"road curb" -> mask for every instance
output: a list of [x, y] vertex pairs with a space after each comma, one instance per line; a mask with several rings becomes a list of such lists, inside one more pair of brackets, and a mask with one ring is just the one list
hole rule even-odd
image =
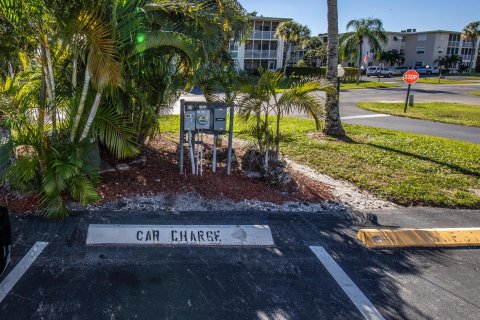
[[438, 248], [447, 247], [451, 248], [456, 247], [471, 247], [480, 246], [480, 228], [430, 228], [428, 229], [362, 229], [358, 231], [357, 239], [369, 248], [396, 248], [419, 247], [427, 247]]

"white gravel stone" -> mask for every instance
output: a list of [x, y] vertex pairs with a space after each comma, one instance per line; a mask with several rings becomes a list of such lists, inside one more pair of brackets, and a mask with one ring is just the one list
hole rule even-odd
[[313, 169], [305, 165], [299, 164], [291, 160], [286, 159], [290, 170], [294, 170], [310, 178], [325, 184], [331, 188], [331, 191], [335, 198], [342, 204], [355, 210], [358, 210], [387, 209], [399, 208], [399, 206], [391, 202], [380, 199], [369, 193], [360, 189], [351, 183], [345, 181], [337, 180], [327, 175], [319, 173]]

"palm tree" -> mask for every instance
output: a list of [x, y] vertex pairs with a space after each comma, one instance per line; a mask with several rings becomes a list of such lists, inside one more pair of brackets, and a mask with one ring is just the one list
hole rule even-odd
[[[296, 54], [304, 45], [309, 38], [311, 32], [309, 28], [298, 23], [294, 21], [287, 21], [281, 23], [278, 27], [275, 36], [276, 37], [283, 40], [285, 44], [286, 51], [283, 72], [286, 76], [286, 69], [288, 65], [291, 60]], [[295, 50], [292, 54], [292, 46], [295, 46]]]
[[458, 64], [462, 62], [462, 60], [460, 56], [456, 55], [452, 55], [448, 56], [446, 56], [434, 61], [436, 62], [441, 66], [448, 69], [451, 68], [455, 68], [457, 65]]
[[[255, 130], [259, 151], [263, 158], [264, 170], [268, 172], [269, 164], [272, 159], [270, 153], [273, 152], [273, 159], [278, 160], [279, 156], [281, 124], [282, 117], [291, 113], [296, 110], [310, 114], [313, 118], [318, 128], [324, 113], [323, 108], [323, 104], [317, 93], [318, 91], [330, 89], [327, 85], [319, 80], [303, 80], [293, 84], [288, 84], [287, 79], [281, 72], [259, 69], [260, 76], [256, 81], [248, 83], [242, 86], [239, 102], [239, 113], [249, 117], [254, 114], [255, 124]], [[271, 136], [270, 129], [271, 126], [270, 119], [271, 114], [275, 116], [275, 124], [273, 137], [274, 141], [272, 142], [270, 137]], [[287, 89], [281, 94], [280, 89], [286, 85]], [[275, 149], [271, 150], [272, 143]]]
[[361, 18], [363, 19], [352, 20], [347, 23], [347, 30], [352, 29], [354, 30], [343, 34], [340, 39], [342, 51], [342, 55], [348, 57], [356, 57], [358, 62], [357, 85], [358, 85], [361, 75], [361, 67], [363, 51], [363, 45], [365, 40], [367, 41], [372, 49], [379, 54], [382, 48], [383, 44], [387, 42], [387, 36], [383, 28], [383, 24], [381, 20], [373, 18]]
[[[327, 4], [328, 6], [328, 30], [327, 78], [332, 83], [336, 83], [338, 78], [338, 13], [337, 0], [328, 0]], [[323, 131], [326, 135], [338, 137], [343, 137], [346, 135], [342, 125], [340, 117], [338, 96], [336, 90], [332, 92], [327, 91], [325, 125]]]
[[477, 40], [480, 35], [480, 21], [477, 21], [470, 23], [466, 26], [465, 27], [462, 32], [462, 38], [467, 41], [471, 41], [472, 47], [470, 55], [470, 59], [469, 72], [472, 73], [473, 69], [473, 60], [476, 52], [477, 44]]
[[174, 99], [181, 90], [192, 86], [206, 69], [205, 64], [220, 63], [226, 52], [226, 39], [239, 38], [247, 21], [237, 0], [184, 1], [180, 0], [167, 1], [147, 0], [126, 1], [32, 0], [28, 1], [0, 0], [0, 20], [13, 28], [15, 39], [27, 40], [20, 46], [34, 62], [24, 73], [14, 65], [11, 69], [17, 73], [13, 82], [13, 97], [2, 112], [8, 120], [9, 126], [16, 131], [7, 144], [0, 146], [0, 167], [7, 159], [3, 157], [19, 145], [33, 151], [20, 156], [7, 168], [5, 179], [13, 186], [23, 190], [31, 190], [38, 194], [45, 213], [52, 219], [68, 216], [68, 209], [65, 204], [65, 195], [86, 204], [99, 199], [94, 187], [98, 181], [98, 168], [88, 159], [92, 141], [101, 141], [118, 159], [138, 154], [137, 144], [158, 123], [158, 111]]
[[393, 66], [396, 64], [400, 65], [404, 63], [405, 62], [405, 58], [404, 53], [400, 52], [395, 49], [393, 49], [389, 51], [382, 51], [379, 58], [380, 60], [386, 62], [388, 65]]

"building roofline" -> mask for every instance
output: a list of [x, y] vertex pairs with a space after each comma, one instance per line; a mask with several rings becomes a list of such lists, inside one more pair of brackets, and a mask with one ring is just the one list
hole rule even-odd
[[270, 17], [258, 16], [249, 16], [248, 18], [251, 20], [265, 20], [286, 21], [290, 21], [294, 19], [289, 18]]
[[439, 30], [419, 31], [411, 32], [397, 32], [395, 33], [406, 34], [414, 34], [431, 33], [461, 33], [461, 31], [453, 31], [443, 30], [439, 29]]

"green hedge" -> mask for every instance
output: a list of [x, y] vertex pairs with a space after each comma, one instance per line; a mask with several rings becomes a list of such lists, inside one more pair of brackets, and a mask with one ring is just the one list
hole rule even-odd
[[[310, 76], [317, 76], [326, 77], [326, 67], [287, 67], [287, 76], [297, 77]], [[352, 82], [356, 80], [357, 68], [345, 67], [345, 76], [342, 78], [347, 82]]]

